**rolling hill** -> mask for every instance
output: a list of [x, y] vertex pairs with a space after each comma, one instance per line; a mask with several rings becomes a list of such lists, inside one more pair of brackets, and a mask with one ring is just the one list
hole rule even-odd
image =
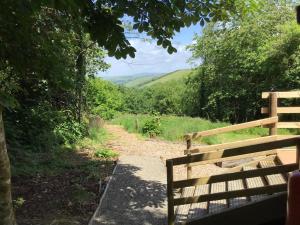
[[169, 73], [163, 74], [154, 73], [154, 74], [151, 73], [137, 74], [125, 76], [113, 76], [107, 77], [103, 76], [103, 79], [108, 80], [114, 83], [119, 85], [123, 85], [127, 87], [144, 88], [153, 86], [172, 81], [178, 81], [182, 80], [192, 74], [193, 74], [193, 70], [189, 69], [183, 69], [181, 70], [177, 70]]
[[145, 83], [140, 86], [141, 88], [148, 87], [159, 84], [165, 83], [171, 81], [178, 81], [182, 80], [192, 74], [194, 72], [190, 69], [186, 69], [182, 70], [177, 70], [173, 72], [165, 74], [165, 75], [160, 76], [155, 79], [153, 79]]
[[[157, 73], [140, 73], [142, 74], [137, 74], [122, 76], [102, 76], [103, 79], [110, 81], [116, 84], [128, 86], [125, 84], [129, 83], [129, 87], [135, 86], [135, 80], [148, 80], [148, 79], [150, 80], [162, 75], [163, 74]], [[131, 82], [133, 82], [133, 85], [130, 85]]]

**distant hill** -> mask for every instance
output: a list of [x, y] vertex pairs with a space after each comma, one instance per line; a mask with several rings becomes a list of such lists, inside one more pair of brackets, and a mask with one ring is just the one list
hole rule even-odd
[[107, 77], [103, 76], [103, 79], [108, 80], [114, 83], [128, 87], [132, 87], [141, 88], [148, 87], [172, 81], [179, 81], [187, 77], [192, 74], [193, 74], [193, 70], [189, 69], [185, 69], [181, 70], [177, 70], [169, 73], [163, 74], [153, 73], [155, 74], [149, 73], [137, 74], [126, 76], [113, 76]]
[[158, 75], [150, 76], [145, 76], [139, 77], [135, 79], [129, 81], [125, 83], [124, 82], [124, 86], [129, 87], [141, 87], [146, 84], [157, 79], [162, 76], [164, 75], [162, 74], [156, 74]]
[[148, 87], [159, 84], [165, 83], [171, 81], [178, 81], [182, 80], [192, 74], [194, 72], [190, 69], [185, 69], [183, 70], [177, 70], [173, 72], [169, 73], [166, 74], [158, 77], [147, 82], [146, 82], [139, 87]]
[[143, 79], [148, 80], [148, 79], [150, 80], [154, 78], [163, 75], [160, 73], [142, 73], [140, 74], [136, 74], [125, 76], [102, 76], [103, 79], [108, 80], [114, 83], [127, 86], [127, 83], [133, 82], [133, 85], [128, 84], [130, 85], [127, 87], [131, 87], [135, 86], [135, 82], [133, 81], [141, 79], [142, 81]]

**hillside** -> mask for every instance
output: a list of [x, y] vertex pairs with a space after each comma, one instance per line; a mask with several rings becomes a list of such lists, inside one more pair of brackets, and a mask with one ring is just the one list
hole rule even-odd
[[179, 70], [169, 73], [168, 73], [150, 81], [145, 83], [144, 85], [140, 86], [141, 87], [149, 87], [154, 85], [159, 84], [165, 83], [171, 81], [178, 81], [189, 76], [192, 72], [193, 71], [189, 69], [185, 69], [183, 70]]
[[127, 82], [123, 82], [122, 84], [127, 87], [136, 87], [140, 88], [149, 87], [154, 85], [163, 83], [171, 81], [177, 81], [182, 79], [186, 77], [192, 73], [192, 70], [188, 69], [183, 69], [185, 70], [178, 70], [165, 74], [158, 74], [150, 76], [148, 75], [136, 77], [129, 77], [132, 79], [128, 79]]
[[[140, 73], [142, 74], [137, 74], [121, 76], [102, 76], [103, 79], [110, 81], [116, 84], [123, 85], [130, 87], [136, 86], [136, 82], [138, 87], [138, 80], [145, 80], [146, 82], [162, 75], [163, 74], [157, 73]], [[132, 86], [131, 84], [132, 81]]]
[[158, 75], [156, 76], [147, 76], [139, 77], [137, 78], [124, 83], [123, 82], [124, 86], [129, 87], [140, 87], [148, 83], [157, 79], [161, 76], [163, 75]]

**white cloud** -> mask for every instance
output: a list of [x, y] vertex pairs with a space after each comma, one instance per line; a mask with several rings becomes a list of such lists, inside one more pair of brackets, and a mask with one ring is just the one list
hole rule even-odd
[[191, 51], [186, 50], [186, 46], [181, 44], [176, 43], [172, 44], [177, 48], [177, 53], [173, 53], [172, 55], [168, 54], [167, 50], [162, 48], [161, 46], [157, 46], [155, 41], [151, 42], [146, 41], [139, 39], [133, 39], [130, 41], [132, 45], [137, 50], [135, 58], [130, 58], [118, 60], [117, 59], [108, 57], [106, 60], [110, 65], [111, 63], [111, 68], [106, 72], [100, 74], [98, 75], [113, 76], [128, 75], [132, 74], [145, 73], [164, 73], [172, 71], [179, 69], [190, 68], [191, 66], [187, 61], [191, 56]]

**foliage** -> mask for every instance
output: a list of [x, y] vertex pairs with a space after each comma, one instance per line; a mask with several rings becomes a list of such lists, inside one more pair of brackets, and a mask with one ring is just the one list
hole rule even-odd
[[161, 128], [160, 116], [157, 114], [150, 119], [145, 122], [142, 128], [142, 130], [143, 134], [147, 134], [151, 137], [153, 137], [158, 136], [161, 132]]
[[64, 144], [68, 145], [76, 143], [76, 141], [80, 140], [81, 139], [86, 135], [87, 131], [86, 125], [82, 123], [77, 123], [79, 122], [72, 120], [68, 120], [70, 121], [65, 121], [57, 125], [54, 129], [54, 133], [60, 141], [63, 145]]
[[202, 59], [203, 63], [198, 70], [198, 75], [188, 81], [189, 88], [186, 92], [187, 105], [185, 113], [189, 115], [204, 117], [213, 120], [229, 121], [233, 123], [247, 121], [255, 119], [261, 116], [259, 110], [263, 103], [261, 99], [261, 92], [273, 90], [277, 91], [284, 90], [292, 90], [299, 87], [300, 35], [300, 29], [295, 20], [293, 8], [286, 3], [279, 5], [281, 3], [271, 3], [266, 5], [251, 16], [247, 16], [242, 18], [236, 18], [230, 23], [214, 23], [210, 24], [205, 28], [202, 36], [196, 37], [195, 43], [190, 46], [194, 59]]
[[124, 98], [124, 104], [123, 111], [134, 113], [147, 113], [156, 112], [162, 114], [172, 114], [181, 115], [185, 112], [184, 107], [185, 98], [184, 93], [187, 88], [186, 81], [189, 77], [194, 75], [190, 70], [180, 70], [154, 79], [153, 81], [146, 83], [141, 87], [131, 88], [127, 88], [125, 87], [121, 88]]
[[89, 113], [95, 115], [99, 115], [101, 118], [106, 119], [112, 119], [116, 112], [122, 109], [123, 103], [122, 95], [117, 86], [108, 81], [105, 81], [99, 78], [92, 78], [88, 80], [87, 89], [87, 104]]
[[108, 159], [117, 157], [118, 155], [119, 154], [110, 149], [99, 149], [97, 150], [96, 150], [94, 154], [95, 156], [95, 157]]
[[[211, 122], [211, 121], [199, 118], [193, 118], [185, 116], [178, 116], [162, 115], [160, 120], [161, 126], [160, 125], [161, 133], [157, 136], [160, 138], [171, 141], [183, 141], [183, 135], [188, 133], [207, 130], [226, 126], [230, 124], [222, 122]], [[244, 130], [222, 134], [209, 137], [201, 139], [201, 142], [209, 144], [215, 144], [234, 141], [241, 140], [249, 138], [254, 138], [268, 135], [268, 129], [264, 128], [257, 127], [257, 128], [246, 129]], [[137, 132], [143, 134], [142, 128], [146, 122], [154, 119], [154, 117], [150, 115], [146, 115], [140, 114], [136, 115], [128, 114], [121, 114], [111, 121], [115, 124], [122, 125], [125, 129], [132, 133]], [[292, 134], [290, 131], [283, 129], [279, 129], [280, 134]], [[135, 125], [137, 119], [140, 125], [140, 129], [136, 131]]]
[[169, 81], [170, 82], [176, 82], [176, 81], [180, 82], [184, 82], [185, 78], [189, 77], [192, 73], [192, 70], [188, 69], [185, 69], [181, 70], [177, 70], [173, 72], [165, 74], [143, 84], [141, 87], [148, 87], [160, 85], [170, 85]]
[[[135, 57], [135, 50], [125, 36], [125, 30], [121, 21], [125, 16], [133, 19], [133, 29], [146, 34], [157, 40], [157, 44], [163, 46], [170, 54], [176, 52], [171, 42], [174, 35], [183, 27], [199, 22], [202, 26], [211, 19], [226, 19], [230, 17], [229, 12], [235, 12], [243, 1], [236, 4], [234, 0], [222, 1], [208, 1], [204, 3], [197, 1], [157, 1], [131, 0], [61, 1], [28, 0], [18, 1], [5, 0], [1, 2], [0, 15], [0, 47], [0, 99], [1, 106], [17, 107], [13, 112], [5, 111], [5, 122], [8, 127], [8, 146], [14, 150], [10, 152], [16, 163], [19, 159], [20, 155], [30, 153], [29, 149], [34, 149], [34, 152], [49, 152], [58, 144], [60, 138], [65, 142], [74, 142], [82, 136], [82, 118], [84, 110], [86, 77], [93, 74], [96, 70], [104, 70], [108, 67], [103, 61], [105, 54], [102, 49], [106, 49], [109, 55], [118, 58]], [[110, 112], [109, 103], [98, 100], [89, 105], [91, 109], [107, 118], [111, 118], [114, 111]], [[15, 224], [13, 217], [13, 210], [10, 205], [11, 197], [6, 200], [1, 206], [10, 210], [4, 218], [0, 218], [0, 223]], [[8, 191], [12, 188], [7, 182], [0, 188]], [[69, 114], [64, 112], [72, 112], [72, 120], [63, 121]], [[0, 151], [7, 159], [7, 150], [3, 147]], [[10, 174], [4, 169], [0, 171], [10, 178]]]

